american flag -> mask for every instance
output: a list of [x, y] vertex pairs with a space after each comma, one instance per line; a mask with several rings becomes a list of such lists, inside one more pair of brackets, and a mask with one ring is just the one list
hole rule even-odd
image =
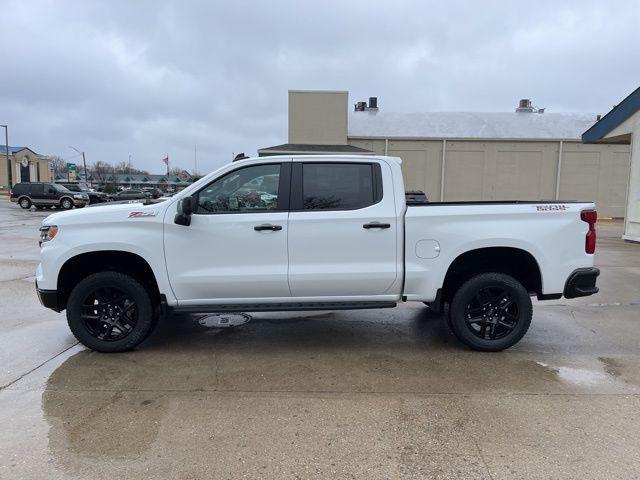
[[164, 164], [168, 166], [169, 162], [169, 157], [167, 156], [162, 159], [162, 160]]

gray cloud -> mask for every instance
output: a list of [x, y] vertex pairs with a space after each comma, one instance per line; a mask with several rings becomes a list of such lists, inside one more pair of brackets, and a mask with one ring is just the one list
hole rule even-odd
[[44, 1], [1, 1], [4, 20], [0, 29], [2, 72], [0, 76], [0, 123], [10, 124], [11, 144], [32, 146], [36, 151], [73, 158], [69, 145], [84, 149], [89, 160], [122, 161], [131, 154], [136, 165], [161, 172], [161, 157], [168, 152], [174, 164], [193, 168], [193, 146], [197, 143], [201, 170], [210, 170], [228, 161], [233, 152], [255, 153], [257, 148], [286, 141], [287, 89], [350, 89], [352, 101], [378, 94], [381, 108], [391, 111], [511, 111], [520, 97], [529, 97], [548, 110], [603, 113], [637, 86], [640, 75], [640, 5], [635, 1], [606, 4], [600, 1], [475, 2], [375, 1], [270, 2]]

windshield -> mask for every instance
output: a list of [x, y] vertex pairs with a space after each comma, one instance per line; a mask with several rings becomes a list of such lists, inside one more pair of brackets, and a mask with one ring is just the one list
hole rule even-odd
[[61, 185], [57, 184], [53, 184], [53, 186], [57, 191], [64, 192], [69, 192], [69, 190], [65, 187]]

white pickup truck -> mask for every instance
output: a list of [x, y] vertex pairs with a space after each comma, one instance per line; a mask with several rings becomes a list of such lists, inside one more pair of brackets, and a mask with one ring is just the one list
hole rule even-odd
[[569, 201], [413, 202], [406, 200], [400, 158], [376, 156], [277, 156], [239, 160], [212, 173], [163, 202], [100, 206], [52, 214], [44, 220], [40, 233], [41, 261], [36, 273], [37, 291], [42, 304], [57, 311], [67, 310], [69, 328], [82, 344], [97, 351], [114, 352], [132, 349], [150, 334], [158, 319], [168, 312], [207, 312], [366, 309], [394, 307], [404, 301], [423, 302], [444, 315], [457, 338], [476, 350], [495, 351], [513, 346], [527, 332], [532, 316], [531, 295], [543, 300], [591, 295], [597, 292], [594, 263], [596, 210], [594, 204]]

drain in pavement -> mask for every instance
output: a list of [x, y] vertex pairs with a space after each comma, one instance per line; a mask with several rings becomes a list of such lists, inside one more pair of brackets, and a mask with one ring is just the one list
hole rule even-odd
[[250, 315], [243, 313], [225, 313], [221, 314], [213, 314], [202, 317], [198, 321], [199, 325], [209, 328], [226, 328], [239, 326], [248, 323], [251, 319]]

